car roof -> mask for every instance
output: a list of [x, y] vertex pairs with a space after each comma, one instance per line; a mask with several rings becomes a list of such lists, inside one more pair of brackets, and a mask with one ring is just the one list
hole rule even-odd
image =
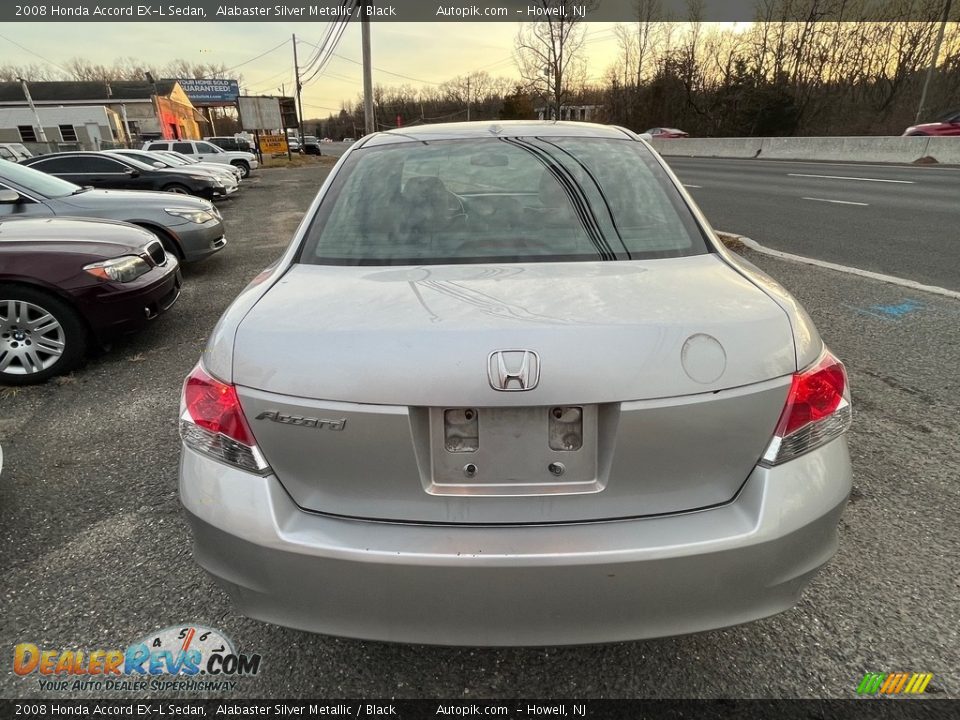
[[445, 123], [402, 127], [373, 134], [363, 143], [363, 147], [402, 142], [411, 142], [437, 140], [471, 139], [497, 137], [526, 137], [537, 136], [560, 137], [584, 137], [618, 139], [635, 139], [627, 131], [615, 126], [591, 123], [560, 121], [480, 121], [475, 122]]

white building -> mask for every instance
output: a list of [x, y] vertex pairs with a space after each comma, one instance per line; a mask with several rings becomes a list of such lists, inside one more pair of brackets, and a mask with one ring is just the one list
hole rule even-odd
[[[126, 138], [121, 120], [117, 113], [103, 106], [89, 106], [72, 105], [55, 107], [37, 107], [37, 112], [50, 148], [69, 149], [98, 150], [105, 145], [109, 147], [124, 142]], [[0, 142], [20, 142], [32, 149], [42, 144], [34, 113], [29, 107], [0, 107]], [[47, 148], [36, 148], [43, 151]]]

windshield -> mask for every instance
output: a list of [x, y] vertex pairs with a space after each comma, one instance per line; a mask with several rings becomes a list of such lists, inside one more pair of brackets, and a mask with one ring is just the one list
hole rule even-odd
[[696, 222], [661, 166], [643, 144], [631, 140], [547, 137], [521, 137], [400, 143], [358, 150], [348, 157], [309, 228], [300, 255], [301, 262], [319, 264], [368, 265], [645, 259], [703, 254], [708, 250]]
[[83, 189], [79, 186], [35, 169], [0, 159], [0, 180], [8, 181], [12, 184], [16, 185], [29, 192], [48, 198], [57, 198], [69, 196]]

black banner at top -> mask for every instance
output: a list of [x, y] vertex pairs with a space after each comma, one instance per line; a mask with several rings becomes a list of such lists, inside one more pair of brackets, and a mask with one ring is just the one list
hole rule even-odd
[[[359, 18], [362, 12], [373, 22], [536, 22], [566, 17], [587, 22], [687, 21], [694, 19], [707, 22], [732, 21], [918, 21], [935, 22], [941, 20], [947, 5], [946, 0], [919, 0], [909, 3], [898, 0], [706, 0], [692, 4], [687, 0], [661, 0], [652, 4], [644, 0], [496, 0], [491, 2], [464, 0], [324, 0], [178, 0], [168, 1], [146, 0], [64, 0], [51, 2], [46, 0], [21, 3], [3, 2], [0, 6], [0, 22], [326, 22]], [[960, 3], [954, 3], [949, 17], [953, 21], [960, 19]], [[697, 7], [695, 16], [691, 16], [690, 6]]]
[[503, 720], [542, 720], [549, 717], [571, 720], [952, 720], [957, 717], [960, 706], [957, 701], [924, 699], [892, 700], [868, 698], [857, 700], [574, 700], [570, 699], [492, 700], [439, 699], [433, 700], [354, 699], [164, 700], [151, 699], [135, 700], [100, 699], [68, 700], [0, 700], [0, 716], [5, 717], [45, 718], [197, 718], [262, 717], [291, 719], [312, 718], [350, 720], [462, 720], [466, 718], [499, 718]]

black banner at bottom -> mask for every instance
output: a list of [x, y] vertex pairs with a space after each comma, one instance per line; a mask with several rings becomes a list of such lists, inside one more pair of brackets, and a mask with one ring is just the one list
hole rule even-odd
[[854, 700], [463, 700], [205, 700], [0, 700], [0, 718], [155, 718], [164, 719], [193, 717], [341, 718], [400, 718], [407, 720], [478, 718], [503, 718], [511, 720], [554, 718], [605, 720], [767, 720], [847, 720], [910, 720], [919, 719], [944, 720], [960, 717], [960, 701], [925, 698], [862, 698]]

